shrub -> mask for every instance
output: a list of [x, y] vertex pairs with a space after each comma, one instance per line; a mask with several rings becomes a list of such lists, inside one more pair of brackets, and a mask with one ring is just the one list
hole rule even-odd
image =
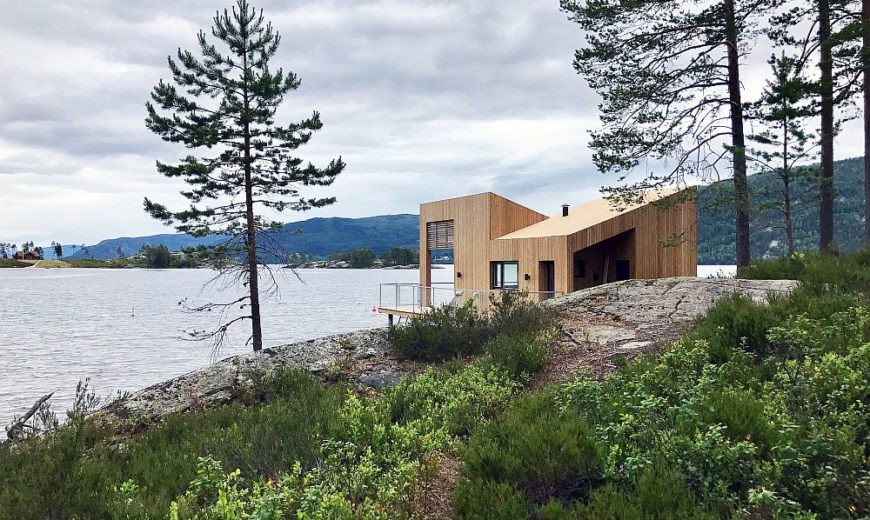
[[681, 479], [678, 471], [658, 461], [632, 482], [626, 485], [609, 484], [594, 491], [587, 504], [578, 507], [575, 518], [594, 520], [644, 520], [671, 519], [700, 520], [717, 518], [717, 516], [706, 511], [698, 504], [694, 494]]
[[505, 370], [514, 380], [527, 380], [533, 375], [545, 369], [549, 358], [549, 347], [547, 338], [541, 335], [533, 336], [526, 334], [501, 334], [488, 341], [486, 345], [486, 352], [491, 362]]
[[[473, 497], [480, 496], [494, 483], [507, 483], [522, 494], [530, 507], [545, 504], [552, 496], [566, 502], [584, 500], [601, 481], [602, 475], [601, 449], [593, 429], [577, 416], [560, 417], [551, 392], [541, 392], [521, 399], [506, 413], [472, 436], [463, 454], [462, 478], [456, 488], [457, 511], [461, 517], [478, 514], [482, 506], [473, 504]], [[495, 518], [495, 511], [489, 511], [490, 518]]]
[[395, 350], [405, 358], [429, 361], [435, 361], [468, 356], [480, 353], [486, 340], [490, 336], [487, 320], [477, 309], [472, 302], [468, 301], [464, 305], [458, 306], [446, 305], [434, 308], [429, 312], [417, 317], [404, 326], [391, 328], [390, 339]]
[[185, 494], [179, 498], [173, 512], [179, 518], [190, 518], [199, 513], [209, 512], [197, 518], [349, 518], [386, 519], [411, 517], [413, 513], [412, 497], [416, 480], [422, 472], [430, 470], [428, 463], [431, 453], [449, 449], [473, 427], [485, 423], [488, 418], [504, 408], [518, 386], [499, 369], [478, 363], [457, 370], [449, 371], [431, 369], [416, 378], [409, 378], [375, 398], [362, 398], [350, 393], [339, 409], [341, 427], [323, 443], [318, 467], [308, 468], [297, 465], [264, 483], [261, 479], [243, 480], [238, 472], [224, 473], [218, 462], [208, 459], [200, 461], [200, 468]]
[[779, 258], [758, 261], [738, 272], [739, 277], [751, 279], [798, 279], [804, 287], [817, 293], [822, 293], [832, 290], [851, 292], [860, 292], [866, 295], [870, 294], [870, 248], [866, 247], [849, 255], [823, 254], [816, 252], [799, 253]]
[[486, 341], [502, 335], [508, 336], [534, 338], [553, 326], [556, 321], [555, 311], [531, 302], [527, 293], [516, 291], [502, 291], [491, 297], [489, 314], [481, 313], [470, 300], [459, 306], [443, 305], [411, 320], [407, 325], [391, 329], [390, 338], [395, 350], [405, 358], [426, 361], [440, 361], [458, 357], [465, 357], [482, 353]]
[[321, 439], [333, 435], [341, 426], [338, 413], [345, 396], [344, 389], [324, 387], [308, 375], [289, 371], [273, 376], [278, 390], [266, 392], [273, 401], [253, 408], [235, 404], [195, 413], [172, 416], [145, 433], [118, 443], [112, 441], [112, 432], [98, 427], [91, 421], [75, 421], [51, 434], [13, 444], [0, 444], [0, 518], [111, 518], [119, 502], [136, 504], [137, 517], [164, 518], [172, 499], [182, 493], [195, 474], [198, 457], [213, 456], [233, 468], [240, 468], [243, 476], [249, 478], [289, 471], [297, 462], [306, 468], [313, 466], [320, 456]]
[[522, 335], [533, 337], [544, 331], [553, 327], [557, 322], [557, 316], [556, 311], [549, 307], [542, 306], [532, 301], [526, 291], [501, 291], [490, 296], [489, 325], [493, 336], [501, 334], [517, 336]]

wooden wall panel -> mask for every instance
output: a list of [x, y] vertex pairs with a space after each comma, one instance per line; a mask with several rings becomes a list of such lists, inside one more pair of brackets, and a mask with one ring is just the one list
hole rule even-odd
[[545, 220], [546, 216], [507, 199], [496, 194], [490, 193], [490, 239], [494, 239]]

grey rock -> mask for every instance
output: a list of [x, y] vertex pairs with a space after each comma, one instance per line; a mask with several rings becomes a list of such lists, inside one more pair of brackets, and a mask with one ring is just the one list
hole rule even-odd
[[329, 373], [329, 368], [348, 358], [349, 351], [355, 351], [351, 355], [362, 353], [359, 357], [371, 357], [388, 351], [389, 347], [386, 329], [371, 329], [299, 342], [227, 358], [206, 367], [148, 387], [106, 405], [98, 414], [110, 418], [139, 418], [159, 420], [167, 415], [226, 402], [231, 399], [234, 385], [250, 385], [247, 375], [253, 371], [268, 370], [284, 367], [298, 367], [316, 374]]
[[358, 382], [363, 385], [379, 390], [385, 387], [390, 387], [394, 386], [400, 381], [404, 374], [389, 366], [382, 365], [377, 367], [371, 372], [364, 374], [358, 378]]

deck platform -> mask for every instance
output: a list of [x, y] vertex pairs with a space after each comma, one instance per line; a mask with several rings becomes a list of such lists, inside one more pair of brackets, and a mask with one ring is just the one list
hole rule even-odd
[[398, 305], [400, 306], [384, 307], [377, 307], [377, 313], [406, 317], [416, 317], [431, 311], [432, 307], [424, 307], [413, 305]]

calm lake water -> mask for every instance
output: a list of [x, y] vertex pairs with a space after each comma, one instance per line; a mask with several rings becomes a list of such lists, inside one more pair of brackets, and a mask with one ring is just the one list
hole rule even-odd
[[[188, 297], [192, 302], [231, 301], [239, 289], [201, 291], [202, 287], [214, 274], [207, 270], [0, 269], [0, 425], [7, 425], [15, 413], [23, 413], [40, 396], [54, 391], [53, 406], [60, 414], [69, 405], [77, 382], [89, 377], [97, 394], [107, 396], [117, 391], [132, 391], [204, 366], [213, 360], [211, 350], [206, 344], [183, 341], [184, 329], [213, 329], [220, 320], [216, 314], [189, 314], [177, 302]], [[279, 279], [280, 295], [262, 304], [264, 346], [276, 346], [290, 342], [385, 325], [386, 317], [371, 311], [378, 303], [379, 283], [418, 282], [418, 270], [301, 270], [302, 283], [285, 270]], [[249, 351], [245, 344], [248, 322], [243, 323], [220, 353], [220, 358]], [[699, 266], [699, 275], [733, 274], [734, 266]], [[433, 282], [453, 281], [453, 266], [433, 271]]]

